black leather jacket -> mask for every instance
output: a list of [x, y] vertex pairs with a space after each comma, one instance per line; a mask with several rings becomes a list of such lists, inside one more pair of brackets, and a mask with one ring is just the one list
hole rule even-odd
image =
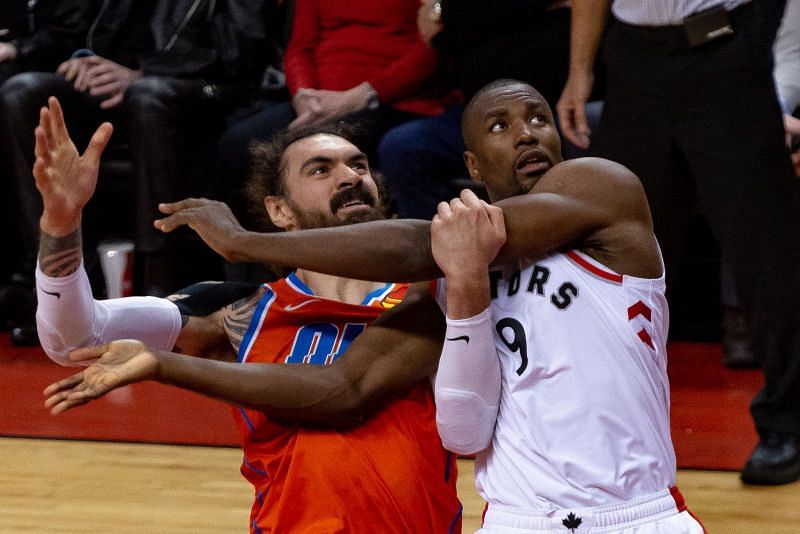
[[186, 78], [200, 78], [210, 83], [258, 83], [266, 65], [274, 62], [275, 52], [267, 34], [265, 21], [271, 14], [273, 1], [265, 0], [155, 0], [150, 26], [155, 51], [147, 57], [128, 57], [115, 39], [118, 30], [127, 18], [134, 0], [96, 0], [95, 13], [86, 36], [86, 47], [98, 54], [133, 68], [141, 69], [146, 75], [159, 75]]
[[2, 0], [3, 17], [0, 21], [0, 28], [10, 31], [2, 38], [17, 47], [17, 57], [14, 61], [20, 70], [53, 70], [63, 61], [69, 58], [85, 29], [84, 3], [79, 0], [39, 0], [35, 2], [24, 0]]
[[[570, 10], [563, 7], [552, 10], [548, 9], [562, 3], [557, 0], [440, 0], [443, 29], [433, 40], [433, 47], [452, 62], [454, 82], [468, 98], [488, 82], [501, 78], [515, 78], [531, 83], [554, 105], [561, 93], [567, 76], [569, 44]], [[548, 43], [543, 49], [542, 42]]]

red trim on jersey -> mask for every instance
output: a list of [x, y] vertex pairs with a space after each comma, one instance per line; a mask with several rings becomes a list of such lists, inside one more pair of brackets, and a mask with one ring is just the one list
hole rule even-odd
[[644, 317], [647, 321], [652, 322], [652, 310], [645, 304], [640, 300], [628, 308], [628, 316], [629, 320], [631, 320], [640, 314]]
[[653, 345], [652, 339], [648, 332], [644, 329], [641, 329], [637, 334], [640, 340], [646, 344], [650, 349], [655, 350], [654, 343]]
[[575, 251], [569, 251], [564, 254], [574, 262], [592, 274], [608, 281], [620, 284], [623, 282], [623, 276], [613, 272], [602, 269], [581, 256]]

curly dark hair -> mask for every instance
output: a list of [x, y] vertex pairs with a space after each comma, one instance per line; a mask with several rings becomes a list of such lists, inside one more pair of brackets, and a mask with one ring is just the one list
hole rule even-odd
[[285, 130], [267, 141], [256, 141], [251, 144], [252, 166], [251, 175], [246, 185], [246, 190], [248, 198], [252, 204], [262, 206], [264, 198], [268, 196], [285, 196], [285, 179], [286, 163], [284, 156], [288, 147], [298, 141], [315, 135], [326, 134], [340, 137], [355, 144], [354, 139], [357, 135], [356, 128], [339, 120], [321, 125], [290, 130]]
[[[284, 156], [289, 146], [298, 141], [316, 135], [324, 134], [340, 137], [358, 146], [365, 133], [364, 128], [358, 124], [348, 123], [338, 120], [320, 125], [299, 128], [295, 130], [284, 130], [266, 141], [254, 141], [249, 148], [252, 156], [251, 174], [245, 186], [250, 216], [260, 229], [266, 231], [275, 231], [280, 229], [272, 225], [264, 205], [264, 198], [268, 196], [282, 196], [286, 195], [285, 182], [286, 162]], [[390, 205], [389, 193], [381, 174], [370, 167], [371, 174], [378, 187], [380, 201], [385, 208]]]
[[[266, 141], [254, 141], [250, 144], [251, 160], [251, 174], [244, 187], [247, 203], [248, 226], [259, 231], [270, 232], [285, 231], [273, 224], [266, 210], [264, 199], [268, 196], [285, 196], [287, 192], [285, 179], [286, 167], [285, 153], [289, 146], [300, 140], [320, 134], [340, 137], [359, 147], [360, 141], [363, 141], [366, 130], [360, 125], [337, 120], [320, 125], [282, 131]], [[389, 216], [388, 208], [391, 204], [388, 190], [382, 175], [370, 167], [370, 172], [378, 188], [379, 201], [383, 207], [385, 215]], [[286, 276], [291, 269], [273, 266], [268, 266], [277, 277]]]

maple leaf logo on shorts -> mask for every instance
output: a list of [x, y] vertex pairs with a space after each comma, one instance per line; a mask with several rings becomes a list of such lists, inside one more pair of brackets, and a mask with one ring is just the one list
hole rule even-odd
[[570, 531], [574, 533], [577, 528], [582, 524], [582, 519], [574, 514], [575, 513], [570, 512], [562, 522], [565, 528], [570, 529]]

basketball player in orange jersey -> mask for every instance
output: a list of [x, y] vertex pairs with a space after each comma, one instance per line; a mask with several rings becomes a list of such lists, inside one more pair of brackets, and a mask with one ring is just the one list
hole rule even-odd
[[[256, 496], [251, 513], [250, 532], [332, 533], [337, 532], [461, 532], [461, 506], [455, 494], [456, 469], [453, 455], [444, 450], [437, 434], [430, 376], [436, 368], [443, 330], [440, 312], [432, 305], [428, 314], [398, 315], [393, 326], [381, 326], [380, 314], [405, 297], [407, 285], [366, 282], [299, 270], [274, 283], [265, 284], [253, 294], [203, 316], [188, 316], [210, 306], [208, 294], [221, 292], [217, 286], [192, 287], [176, 302], [144, 296], [95, 302], [82, 263], [80, 226], [82, 209], [92, 195], [97, 178], [99, 159], [111, 133], [110, 124], [101, 125], [81, 158], [69, 138], [57, 100], [51, 99], [37, 128], [35, 178], [44, 200], [37, 285], [39, 294], [38, 327], [43, 346], [52, 359], [67, 366], [112, 350], [112, 354], [81, 372], [46, 389], [47, 404], [57, 414], [126, 384], [151, 378], [233, 403], [244, 452], [242, 474], [254, 485]], [[254, 180], [260, 182], [267, 211], [274, 224], [286, 230], [332, 226], [385, 217], [365, 155], [334, 127], [281, 137], [259, 151]], [[368, 326], [383, 332], [386, 345], [362, 350], [356, 336]], [[146, 341], [116, 341], [99, 349], [71, 350], [129, 336]], [[417, 300], [429, 290], [426, 284], [410, 290], [406, 299]], [[232, 361], [214, 361], [166, 351], [171, 349]]]

